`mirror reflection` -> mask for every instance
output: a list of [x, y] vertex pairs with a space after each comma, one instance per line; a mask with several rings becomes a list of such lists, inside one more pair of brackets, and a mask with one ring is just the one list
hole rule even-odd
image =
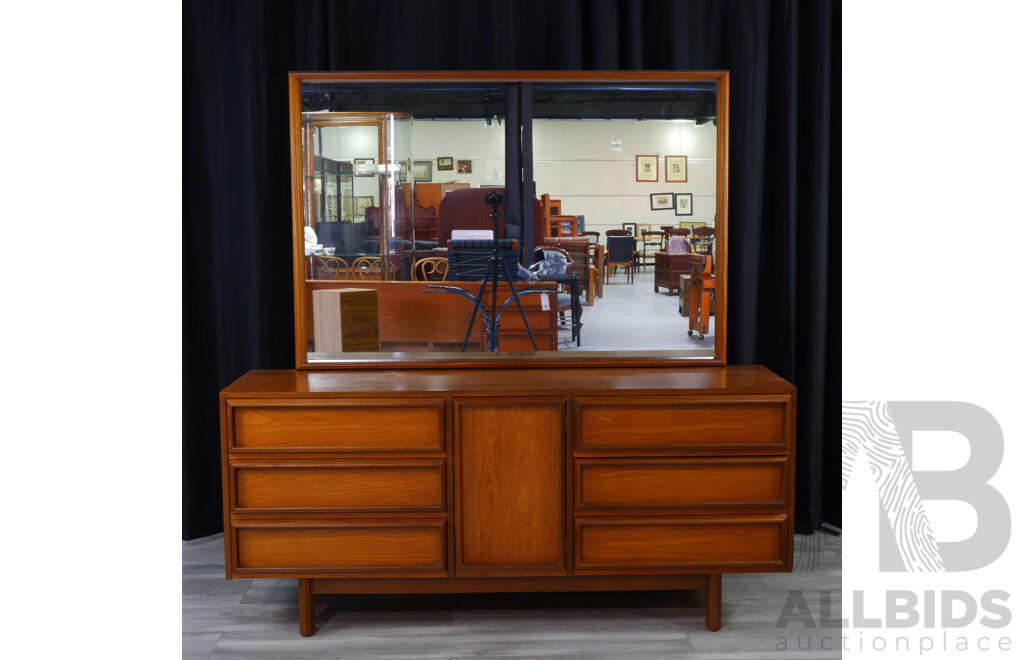
[[[716, 281], [720, 173], [717, 81], [671, 82], [363, 82], [314, 80], [301, 84], [303, 303], [306, 359], [310, 364], [346, 360], [350, 352], [411, 353], [483, 352], [488, 349], [486, 321], [471, 300], [482, 292], [479, 272], [469, 275], [454, 262], [467, 239], [507, 239], [511, 280], [502, 272], [486, 295], [510, 301], [511, 291], [532, 291], [500, 318], [497, 352], [577, 353], [595, 351], [671, 351], [675, 355], [704, 360], [715, 357]], [[463, 289], [470, 295], [446, 295], [442, 287]]]

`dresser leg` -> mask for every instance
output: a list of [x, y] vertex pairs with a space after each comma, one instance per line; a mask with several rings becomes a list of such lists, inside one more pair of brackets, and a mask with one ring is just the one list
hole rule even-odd
[[299, 631], [302, 636], [312, 636], [315, 632], [316, 623], [315, 598], [313, 590], [313, 579], [299, 579]]
[[708, 574], [707, 579], [705, 610], [705, 620], [706, 628], [711, 631], [718, 631], [721, 627], [722, 585], [722, 574]]

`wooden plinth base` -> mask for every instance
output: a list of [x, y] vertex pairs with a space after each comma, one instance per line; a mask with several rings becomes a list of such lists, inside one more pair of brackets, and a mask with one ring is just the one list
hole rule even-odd
[[705, 626], [710, 632], [721, 629], [722, 574], [675, 576], [649, 576], [624, 578], [597, 576], [574, 576], [570, 578], [503, 578], [386, 580], [380, 579], [299, 579], [299, 627], [301, 636], [312, 636], [316, 629], [315, 595], [319, 594], [474, 593], [634, 590], [662, 590], [705, 589]]

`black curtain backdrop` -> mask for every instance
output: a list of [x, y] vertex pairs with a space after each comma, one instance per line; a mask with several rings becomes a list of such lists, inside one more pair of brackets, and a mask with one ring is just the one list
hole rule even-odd
[[811, 532], [825, 523], [841, 526], [839, 422], [840, 348], [840, 3], [820, 0], [415, 0], [365, 1], [185, 0], [183, 10], [183, 539], [222, 532], [218, 391], [252, 368], [293, 368], [293, 344], [287, 78], [288, 71], [345, 70], [555, 70], [722, 69], [731, 71], [729, 332], [727, 352], [729, 364], [763, 364], [798, 386], [796, 522], [798, 532]]

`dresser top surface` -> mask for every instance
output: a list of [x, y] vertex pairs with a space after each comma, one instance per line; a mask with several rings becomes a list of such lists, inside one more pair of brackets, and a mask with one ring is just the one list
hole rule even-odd
[[615, 368], [530, 369], [392, 370], [316, 371], [294, 370], [252, 370], [223, 390], [222, 395], [232, 397], [279, 395], [283, 397], [345, 394], [402, 395], [418, 394], [433, 395], [452, 393], [478, 394], [513, 393], [524, 396], [572, 393], [578, 395], [614, 392], [621, 394], [633, 392], [647, 395], [662, 394], [717, 394], [768, 393], [791, 394], [796, 391], [792, 385], [763, 366], [727, 366], [723, 367]]

